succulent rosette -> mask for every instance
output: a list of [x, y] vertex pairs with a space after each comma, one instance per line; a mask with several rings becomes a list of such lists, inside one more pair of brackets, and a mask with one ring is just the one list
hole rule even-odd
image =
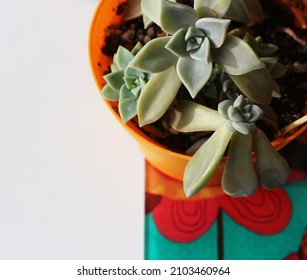
[[[155, 121], [163, 115], [174, 99], [181, 84], [185, 86], [193, 99], [209, 80], [212, 72], [213, 64], [217, 65], [222, 70], [229, 74], [241, 91], [252, 100], [258, 103], [266, 104], [270, 102], [272, 93], [272, 79], [264, 64], [249, 45], [243, 40], [226, 32], [231, 21], [227, 17], [243, 21], [242, 14], [244, 14], [247, 22], [250, 18], [244, 3], [249, 1], [206, 1], [194, 0], [194, 7], [167, 0], [142, 0], [141, 5], [144, 15], [160, 26], [169, 36], [153, 39], [147, 43], [131, 62], [131, 66], [143, 72], [154, 73], [163, 77], [166, 82], [175, 84], [172, 88], [161, 86], [158, 94], [167, 98], [160, 100], [159, 108], [153, 106], [157, 104], [150, 102], [157, 93], [156, 88], [150, 81], [146, 86], [138, 102], [137, 109], [141, 126]], [[257, 90], [251, 92], [249, 88], [257, 83]], [[157, 113], [148, 116], [148, 111]]]

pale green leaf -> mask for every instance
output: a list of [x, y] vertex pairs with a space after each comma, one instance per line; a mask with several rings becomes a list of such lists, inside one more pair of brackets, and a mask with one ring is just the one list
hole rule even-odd
[[206, 83], [209, 79], [211, 74], [212, 68], [212, 61], [207, 64], [202, 61], [196, 60], [190, 57], [182, 57], [178, 59], [177, 66], [177, 72], [180, 79], [188, 90], [193, 99], [200, 90]]
[[227, 147], [230, 139], [233, 132], [228, 129], [227, 121], [216, 130], [210, 138], [201, 146], [188, 163], [185, 170], [184, 175], [184, 189], [186, 196], [190, 197], [200, 191], [206, 184], [214, 173], [216, 169], [221, 161]]
[[201, 0], [194, 0], [194, 8], [199, 16], [202, 18], [205, 17], [215, 17], [220, 18], [224, 17], [224, 16], [228, 10], [232, 1], [233, 0], [205, 0], [207, 1]]
[[251, 100], [256, 103], [261, 104], [270, 104], [272, 95], [272, 78], [270, 74], [266, 68], [262, 68], [242, 75], [229, 75], [229, 76], [240, 90]]
[[168, 33], [173, 34], [177, 31], [182, 28], [187, 28], [194, 25], [198, 18], [196, 11], [191, 7], [186, 5], [166, 0], [161, 0], [160, 7], [161, 11], [160, 12], [160, 21], [162, 29]]
[[172, 108], [170, 115], [170, 124], [172, 128], [178, 131], [188, 133], [186, 132], [207, 131], [214, 131], [218, 129], [218, 127], [222, 126], [227, 120], [220, 116], [217, 111], [194, 102], [181, 100]]
[[223, 174], [222, 179], [222, 187], [225, 193], [232, 196], [239, 197], [247, 196], [251, 195], [256, 192], [258, 186], [258, 182], [252, 159], [252, 138], [251, 134], [243, 135], [237, 132], [234, 132], [231, 138], [229, 150], [226, 163]]
[[118, 101], [119, 99], [119, 92], [118, 90], [114, 90], [110, 85], [106, 84], [102, 89], [101, 93], [102, 97], [110, 101]]
[[265, 67], [265, 66], [258, 57], [249, 45], [241, 39], [232, 35], [226, 35], [226, 38], [223, 44], [220, 48], [211, 50], [212, 57], [214, 61], [218, 64], [221, 69], [225, 71], [229, 74], [236, 75], [242, 75], [255, 70], [260, 69]]
[[187, 52], [186, 47], [185, 36], [188, 29], [186, 28], [181, 28], [183, 29], [179, 29], [173, 36], [172, 35], [169, 41], [166, 45], [165, 48], [167, 49], [177, 56], [180, 57], [188, 56], [189, 54], [189, 52]]
[[123, 70], [119, 70], [121, 71], [118, 71], [104, 75], [104, 78], [109, 85], [115, 90], [119, 91], [121, 87], [124, 83], [124, 78], [123, 80], [124, 75], [124, 71]]
[[175, 64], [178, 58], [178, 57], [164, 47], [166, 46], [172, 36], [167, 37], [163, 37], [154, 39], [148, 42], [137, 54], [131, 62], [130, 67], [135, 68], [143, 72], [147, 72], [156, 73], [163, 71], [169, 68]]
[[116, 55], [116, 63], [120, 69], [124, 70], [129, 64], [132, 61], [133, 57], [133, 56], [129, 50], [121, 46], [119, 46]]
[[139, 119], [139, 125], [142, 126], [154, 122], [163, 116], [173, 101], [182, 83], [181, 82], [176, 73], [175, 67], [172, 67], [164, 71], [153, 75], [146, 85], [138, 100], [137, 107], [137, 112]]
[[270, 142], [261, 130], [257, 129], [254, 139], [254, 148], [256, 156], [256, 169], [259, 181], [261, 185], [265, 188], [270, 189], [274, 188], [279, 187], [286, 183], [289, 175], [289, 167], [286, 161], [272, 146]]
[[134, 99], [130, 99], [124, 100], [119, 103], [119, 110], [122, 121], [125, 123], [130, 120], [134, 117], [136, 116], [136, 110], [137, 102], [136, 98]]
[[226, 35], [227, 30], [230, 23], [230, 20], [226, 19], [210, 18], [201, 18], [196, 22], [195, 26], [203, 31], [210, 40], [210, 43], [211, 47], [215, 48], [219, 48], [224, 42]]

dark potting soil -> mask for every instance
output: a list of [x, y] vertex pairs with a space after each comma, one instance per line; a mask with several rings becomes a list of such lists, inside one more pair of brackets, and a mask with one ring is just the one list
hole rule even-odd
[[[277, 126], [279, 130], [306, 114], [307, 94], [307, 29], [301, 29], [294, 25], [294, 17], [288, 6], [275, 4], [273, 1], [260, 0], [265, 14], [265, 20], [261, 24], [257, 24], [252, 27], [255, 36], [260, 35], [265, 43], [271, 43], [277, 45], [279, 49], [276, 55], [281, 63], [288, 67], [287, 73], [281, 78], [276, 81], [280, 88], [281, 98], [273, 98], [271, 106], [276, 114], [277, 118]], [[138, 41], [144, 44], [150, 40], [162, 36], [166, 35], [159, 27], [154, 24], [144, 30], [142, 17], [119, 24], [113, 24], [108, 27], [105, 44], [102, 48], [103, 53], [111, 57], [115, 54], [119, 45], [125, 46], [130, 51]], [[174, 134], [164, 128], [163, 122], [159, 121], [151, 125], [141, 128], [144, 132], [154, 138], [158, 142], [166, 146], [173, 151], [184, 153], [194, 142], [204, 135], [200, 133]], [[276, 128], [265, 122], [260, 121], [256, 125], [262, 129], [271, 141], [277, 133]], [[183, 85], [177, 94], [186, 99], [190, 98]], [[197, 101], [214, 108], [217, 104], [210, 104], [211, 100], [199, 100], [204, 97], [199, 96]], [[125, 4], [118, 7], [117, 11], [118, 15], [124, 11]], [[194, 0], [180, 0], [181, 3], [192, 5]], [[137, 122], [137, 118], [131, 121]], [[301, 6], [302, 8], [307, 9], [307, 7]]]

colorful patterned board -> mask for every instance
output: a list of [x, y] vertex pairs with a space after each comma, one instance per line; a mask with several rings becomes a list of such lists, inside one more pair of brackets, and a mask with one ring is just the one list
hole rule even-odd
[[146, 162], [146, 206], [145, 229], [145, 259], [250, 259], [254, 260], [261, 259], [307, 259], [307, 166], [306, 133], [281, 151], [291, 166], [291, 176], [288, 183], [282, 188], [270, 191], [266, 191], [261, 188], [255, 195], [245, 198], [235, 198], [219, 193], [208, 198], [188, 199], [173, 199], [169, 194], [163, 195], [150, 191], [154, 189], [162, 189], [166, 187], [170, 189], [180, 186], [182, 182], [173, 179], [162, 173]]

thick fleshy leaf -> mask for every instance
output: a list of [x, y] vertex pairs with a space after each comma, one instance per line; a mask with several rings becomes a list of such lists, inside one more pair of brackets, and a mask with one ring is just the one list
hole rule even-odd
[[133, 48], [131, 51], [131, 54], [134, 56], [138, 53], [143, 46], [139, 41]]
[[223, 101], [218, 104], [218, 112], [223, 118], [227, 119], [229, 118], [228, 115], [228, 111], [231, 106], [233, 106], [233, 102], [232, 101], [227, 99]]
[[215, 17], [220, 18], [224, 17], [224, 16], [228, 10], [232, 1], [233, 0], [205, 0], [207, 1], [201, 0], [194, 0], [194, 8], [199, 16], [202, 18], [205, 17]]
[[242, 75], [229, 75], [229, 76], [240, 90], [251, 100], [256, 103], [261, 104], [270, 104], [272, 95], [272, 78], [270, 74], [266, 68], [262, 68]]
[[198, 18], [199, 18], [196, 12], [192, 7], [182, 4], [176, 2], [172, 2], [167, 0], [161, 0], [160, 7], [160, 21], [162, 29], [168, 33], [173, 34], [177, 31], [182, 28], [187, 28], [194, 25]]
[[201, 146], [188, 163], [184, 173], [184, 190], [187, 197], [191, 196], [195, 194], [201, 190], [210, 179], [214, 173], [223, 156], [233, 132], [228, 129], [227, 121], [224, 125], [220, 126], [206, 142]]
[[270, 73], [273, 79], [277, 79], [280, 78], [285, 75], [288, 69], [287, 67], [282, 64], [278, 62], [277, 62], [274, 67], [270, 70]]
[[258, 57], [249, 45], [241, 39], [232, 35], [226, 35], [226, 39], [221, 47], [217, 49], [211, 49], [212, 58], [218, 64], [221, 69], [225, 71], [229, 74], [236, 75], [242, 75], [255, 70], [260, 69], [265, 67], [265, 66]]
[[124, 100], [119, 103], [119, 110], [122, 121], [125, 123], [130, 120], [134, 117], [136, 116], [136, 110], [137, 102], [136, 98], [134, 99], [130, 99]]
[[148, 19], [147, 23], [150, 21], [152, 21], [159, 25], [160, 27], [160, 0], [141, 0], [141, 8], [144, 16]]
[[186, 47], [185, 36], [188, 29], [187, 28], [183, 28], [179, 30], [172, 36], [171, 37], [169, 41], [166, 45], [165, 48], [167, 49], [177, 56], [180, 57], [188, 56], [189, 54], [189, 52], [187, 52]]
[[119, 46], [116, 55], [116, 63], [120, 69], [124, 70], [132, 60], [133, 58], [133, 56], [130, 51], [125, 48], [121, 46]]
[[103, 88], [101, 92], [102, 97], [110, 101], [118, 101], [119, 99], [119, 92], [118, 90], [114, 90], [110, 85], [106, 84]]
[[258, 129], [255, 133], [254, 140], [254, 148], [256, 156], [256, 169], [259, 181], [261, 185], [265, 188], [270, 189], [274, 188], [279, 187], [287, 181], [289, 174], [289, 167], [286, 161], [272, 146], [270, 142], [264, 134], [263, 132]]
[[218, 129], [218, 127], [222, 126], [227, 120], [220, 116], [217, 111], [194, 102], [188, 101], [179, 101], [174, 107], [171, 112], [170, 117], [170, 124], [172, 128], [178, 131], [183, 132], [210, 131], [214, 131]]
[[137, 107], [137, 112], [139, 119], [139, 125], [142, 126], [153, 122], [157, 120], [162, 117], [167, 110], [174, 99], [182, 83], [181, 82], [176, 73], [175, 67], [174, 66], [164, 71], [153, 75], [146, 85], [138, 100]]
[[256, 127], [254, 123], [242, 122], [232, 122], [231, 124], [234, 129], [240, 133], [244, 135], [247, 135], [251, 133], [255, 130]]
[[124, 83], [124, 78], [123, 80], [124, 75], [124, 71], [123, 70], [119, 70], [121, 71], [118, 71], [104, 75], [104, 78], [109, 85], [114, 89], [118, 91], [119, 91], [121, 87]]
[[123, 85], [121, 88], [119, 95], [119, 101], [129, 100], [134, 99], [136, 99], [136, 96], [131, 92], [132, 91], [125, 86], [127, 85]]
[[211, 74], [212, 68], [212, 61], [207, 64], [201, 61], [196, 60], [190, 57], [184, 57], [178, 59], [177, 66], [177, 72], [180, 79], [188, 90], [193, 99], [200, 90], [206, 83], [209, 79]]
[[258, 0], [232, 0], [231, 4], [225, 16], [226, 17], [232, 19], [232, 20], [241, 22], [246, 23], [254, 23], [263, 21], [264, 17], [263, 11], [261, 6]]
[[278, 57], [261, 57], [261, 61], [265, 64], [268, 70], [271, 71], [275, 66], [278, 60]]
[[135, 68], [143, 72], [147, 72], [156, 73], [163, 71], [169, 68], [175, 64], [178, 58], [178, 57], [164, 47], [166, 46], [172, 36], [167, 37], [163, 37], [154, 39], [148, 42], [138, 53], [131, 62], [130, 67]]
[[209, 39], [207, 38], [205, 38], [203, 42], [199, 48], [194, 51], [192, 51], [190, 52], [190, 56], [195, 60], [197, 60], [203, 63], [208, 63], [211, 61], [210, 52], [210, 48]]
[[222, 187], [225, 192], [229, 195], [237, 197], [247, 196], [251, 195], [256, 192], [258, 186], [258, 182], [252, 159], [252, 138], [251, 134], [247, 135], [243, 135], [235, 131], [231, 137], [230, 146], [227, 159], [222, 178]]
[[225, 40], [226, 35], [228, 27], [230, 23], [230, 20], [226, 19], [210, 18], [201, 18], [196, 22], [195, 26], [203, 31], [210, 40], [210, 44], [212, 48], [217, 48], [221, 47]]
[[247, 31], [243, 38], [244, 41], [252, 48], [255, 53], [259, 56], [260, 50], [258, 42], [254, 36], [253, 36], [248, 32]]
[[279, 49], [277, 45], [266, 43], [262, 43], [264, 44], [261, 44], [260, 54], [258, 54], [262, 57], [267, 57], [271, 56]]

